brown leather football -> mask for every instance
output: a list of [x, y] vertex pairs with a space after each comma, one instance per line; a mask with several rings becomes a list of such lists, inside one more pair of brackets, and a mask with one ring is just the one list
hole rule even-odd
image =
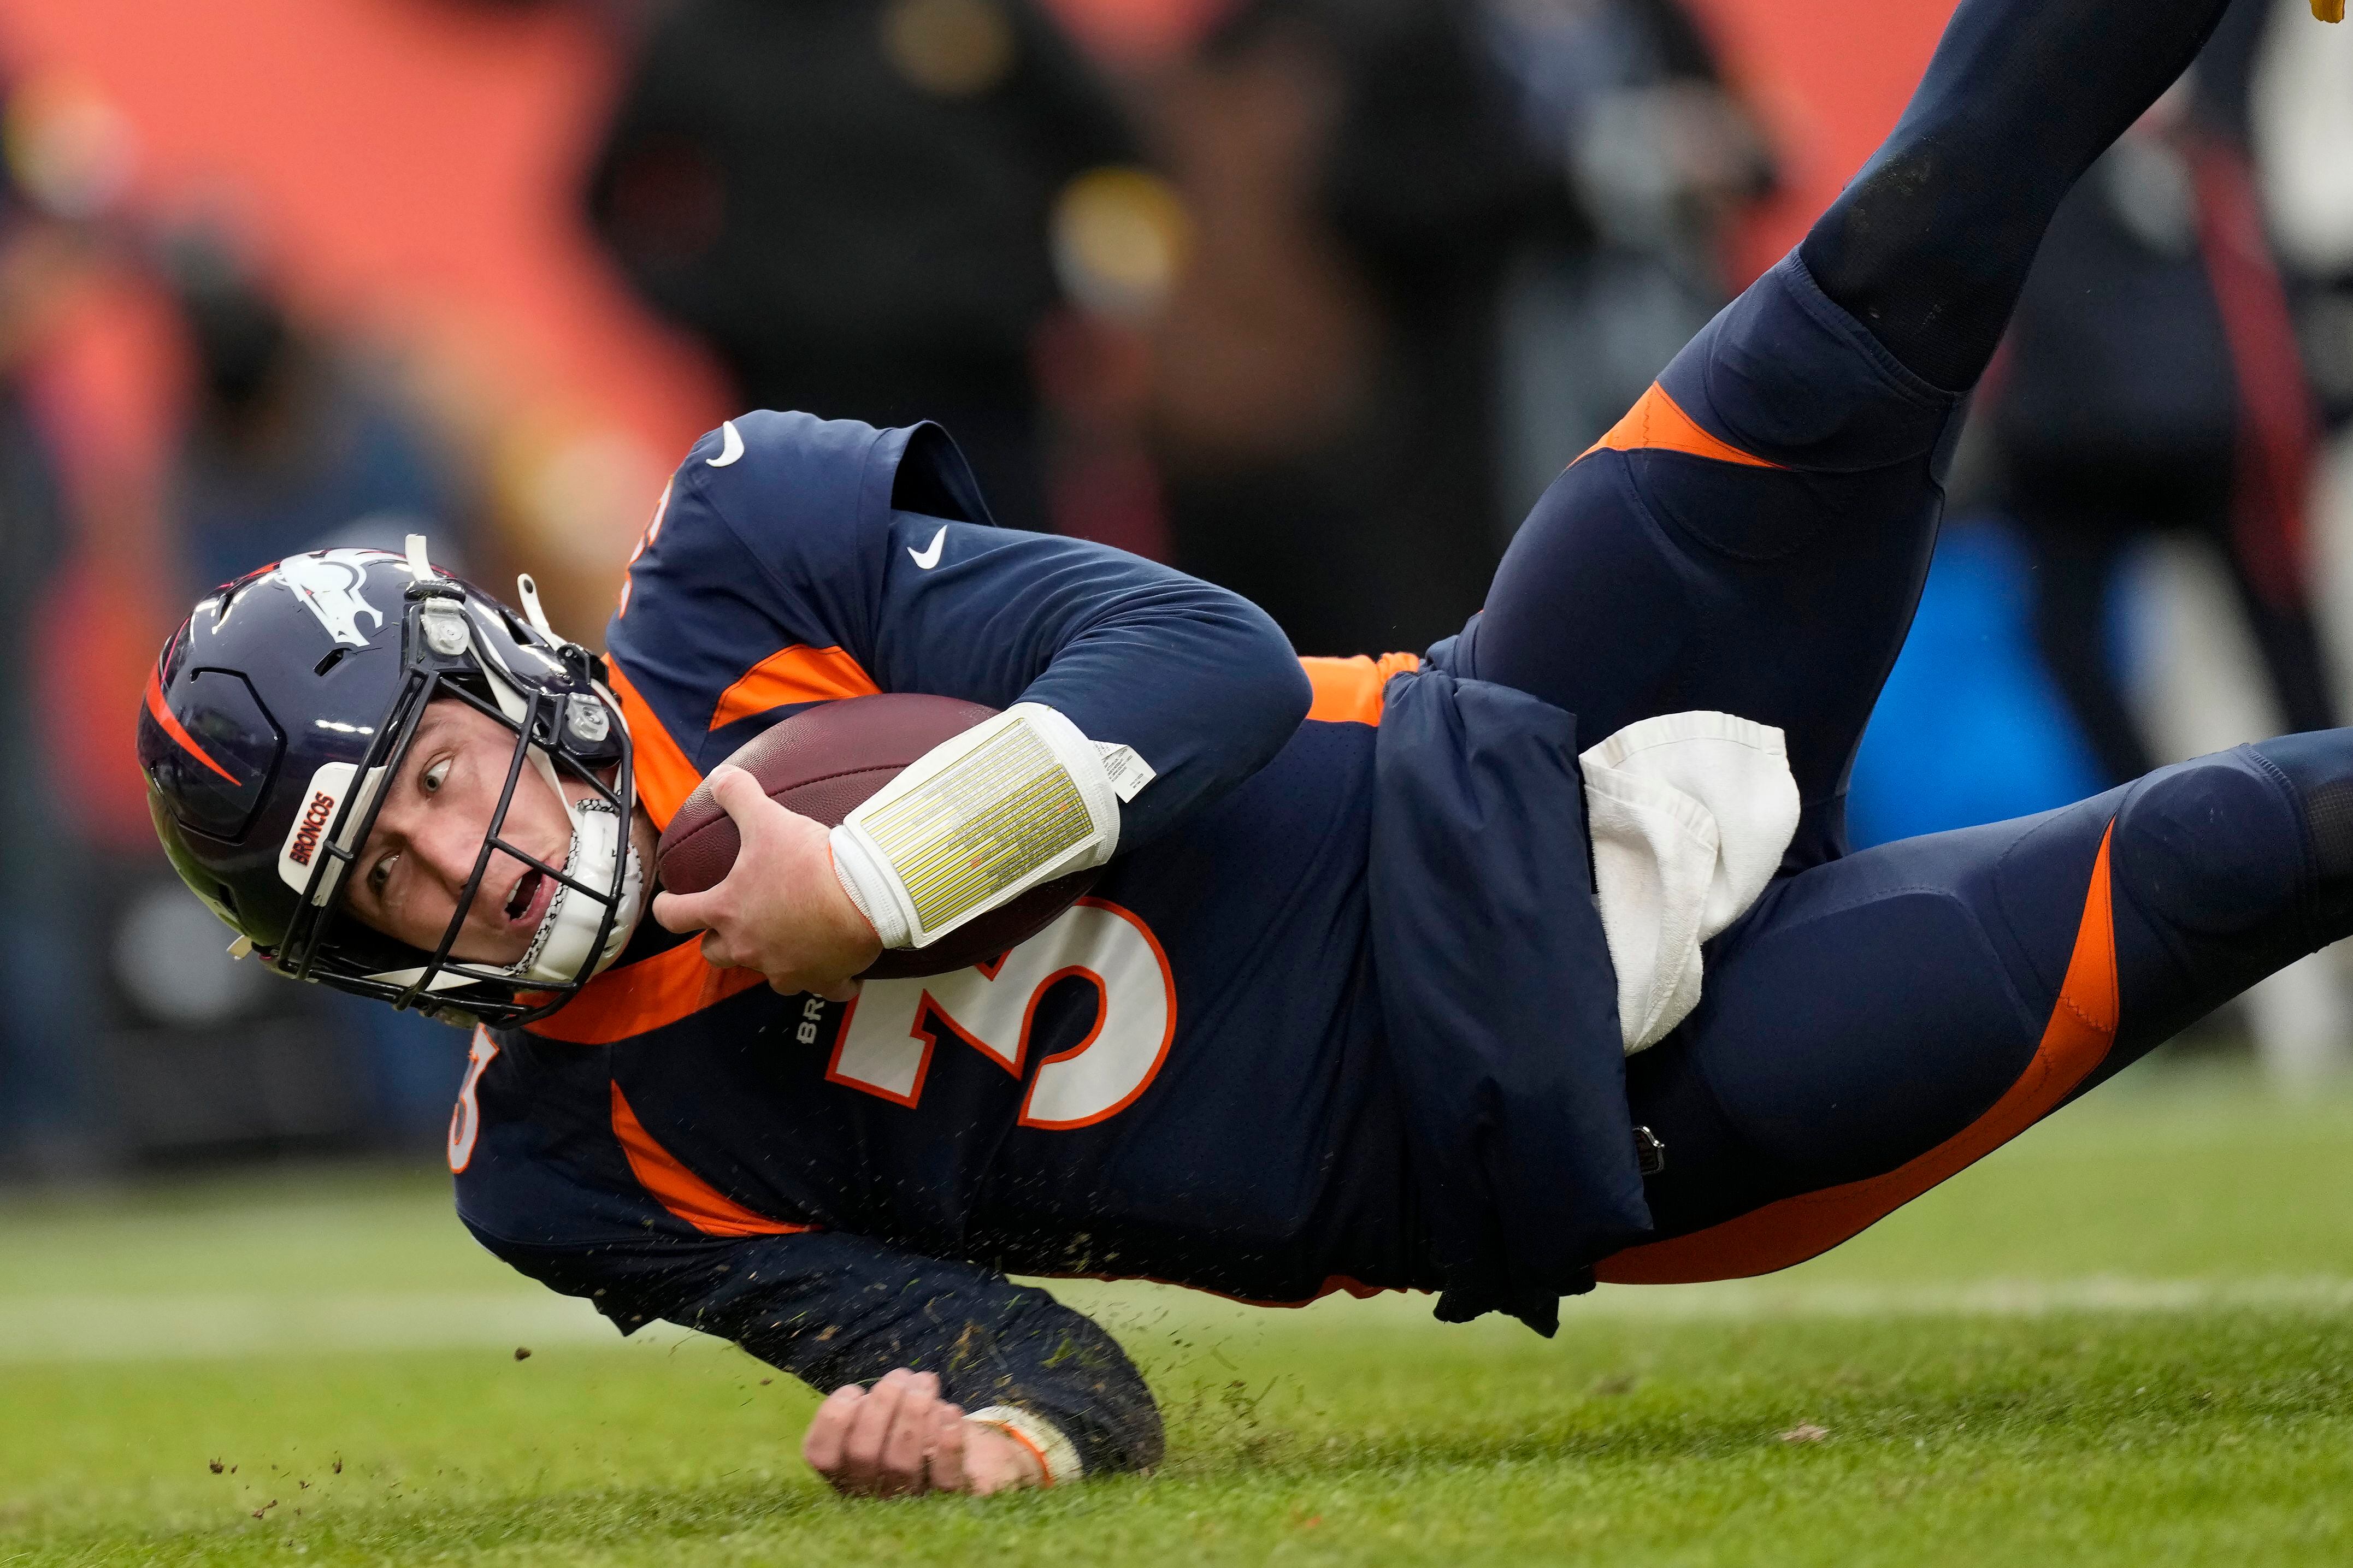
[[[753, 774], [773, 800], [829, 826], [837, 825], [905, 767], [942, 742], [994, 715], [996, 709], [959, 700], [916, 694], [886, 694], [825, 702], [786, 718], [738, 750], [727, 762]], [[1096, 867], [1049, 881], [953, 931], [926, 948], [886, 951], [860, 978], [898, 978], [944, 973], [993, 960], [1041, 930], [1091, 888], [1101, 868]], [[677, 893], [702, 892], [725, 878], [741, 847], [735, 823], [716, 805], [707, 784], [694, 790], [661, 834], [656, 858], [661, 888]]]

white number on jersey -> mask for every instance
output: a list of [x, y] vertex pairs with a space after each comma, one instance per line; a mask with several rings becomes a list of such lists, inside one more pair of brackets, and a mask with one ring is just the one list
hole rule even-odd
[[479, 1135], [480, 1116], [476, 1089], [482, 1074], [501, 1049], [499, 1044], [484, 1026], [476, 1026], [469, 1053], [470, 1064], [450, 1119], [448, 1140], [448, 1155], [450, 1171], [461, 1173], [468, 1168]]
[[918, 1104], [935, 1045], [934, 1019], [1018, 1079], [1023, 1074], [1036, 1007], [1052, 984], [1075, 975], [1092, 984], [1099, 994], [1095, 1026], [1077, 1045], [1042, 1062], [1023, 1100], [1018, 1124], [1050, 1131], [1091, 1126], [1127, 1108], [1154, 1079], [1173, 1037], [1176, 1013], [1173, 978], [1156, 939], [1138, 917], [1105, 900], [1083, 899], [990, 970], [977, 967], [930, 978], [867, 982], [844, 1019], [827, 1077], [830, 1080], [911, 1108]]

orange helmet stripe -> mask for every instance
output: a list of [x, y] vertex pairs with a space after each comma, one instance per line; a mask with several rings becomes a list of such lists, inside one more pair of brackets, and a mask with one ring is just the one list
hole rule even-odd
[[145, 705], [149, 713], [172, 739], [206, 766], [235, 787], [242, 787], [242, 783], [206, 752], [164, 703], [159, 671], [152, 671], [144, 691]]

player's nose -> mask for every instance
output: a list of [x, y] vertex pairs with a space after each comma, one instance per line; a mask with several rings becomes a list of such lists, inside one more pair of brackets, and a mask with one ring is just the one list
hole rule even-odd
[[[450, 812], [427, 812], [410, 837], [411, 851], [453, 902], [460, 897], [480, 859], [486, 837], [486, 824], [460, 820], [460, 814]], [[485, 890], [491, 889], [501, 858], [494, 854], [484, 879]]]

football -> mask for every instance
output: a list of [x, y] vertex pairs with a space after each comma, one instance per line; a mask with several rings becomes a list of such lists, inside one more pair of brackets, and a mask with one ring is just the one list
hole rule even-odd
[[[883, 694], [820, 703], [782, 721], [741, 748], [727, 762], [754, 776], [772, 800], [829, 826], [835, 826], [904, 768], [940, 743], [994, 716], [995, 709], [961, 700], [917, 694]], [[887, 950], [860, 978], [887, 979], [940, 974], [990, 962], [1041, 930], [1090, 889], [1101, 869], [1092, 868], [1040, 884], [998, 909], [986, 912], [922, 949]], [[714, 801], [707, 783], [691, 795], [660, 836], [657, 855], [659, 881], [669, 891], [691, 894], [713, 887], [728, 874], [741, 846], [736, 825]]]

